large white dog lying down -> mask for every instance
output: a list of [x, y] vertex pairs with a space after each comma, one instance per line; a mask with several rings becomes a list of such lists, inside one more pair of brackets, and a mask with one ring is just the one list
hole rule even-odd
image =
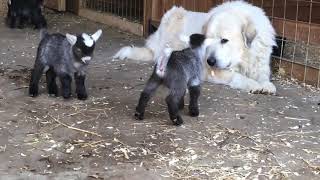
[[[270, 60], [272, 51], [272, 47], [276, 45], [275, 40], [275, 32], [269, 20], [261, 9], [242, 1], [233, 1], [224, 3], [214, 8], [208, 13], [202, 13], [187, 11], [180, 7], [174, 7], [164, 15], [157, 31], [149, 37], [146, 41], [145, 47], [124, 47], [117, 52], [114, 58], [125, 59], [130, 59], [138, 61], [156, 61], [160, 69], [166, 65], [163, 60], [165, 47], [168, 46], [176, 50], [180, 50], [186, 48], [187, 44], [180, 39], [181, 35], [188, 36], [194, 33], [203, 33], [208, 37], [214, 39], [206, 51], [206, 60], [207, 67], [204, 76], [204, 80], [215, 83], [219, 83], [229, 85], [230, 87], [257, 93], [276, 93], [276, 87], [270, 81]], [[163, 68], [158, 71], [163, 72]]]

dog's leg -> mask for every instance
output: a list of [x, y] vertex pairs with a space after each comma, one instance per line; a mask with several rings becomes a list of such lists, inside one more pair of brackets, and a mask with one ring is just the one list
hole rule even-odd
[[60, 80], [62, 87], [61, 86], [62, 92], [62, 94], [63, 98], [68, 99], [71, 97], [71, 86], [72, 78], [69, 74], [63, 73], [59, 75]]
[[195, 117], [199, 115], [199, 112], [198, 99], [200, 95], [200, 90], [201, 90], [200, 86], [190, 86], [189, 89], [190, 95], [189, 112], [190, 116]]
[[88, 96], [86, 91], [85, 84], [85, 75], [81, 75], [77, 73], [74, 74], [74, 75], [76, 86], [76, 93], [79, 100], [86, 100]]
[[34, 66], [34, 68], [31, 73], [31, 78], [29, 86], [29, 96], [34, 97], [38, 96], [38, 87], [39, 89], [38, 85], [42, 75], [44, 68], [44, 66], [40, 64], [38, 64]]
[[55, 73], [53, 68], [48, 68], [50, 69], [46, 72], [47, 88], [49, 96], [53, 96], [57, 97], [58, 95], [58, 90], [56, 82], [56, 73]]
[[161, 83], [161, 79], [157, 76], [156, 76], [155, 72], [154, 72], [148, 81], [142, 93], [141, 93], [138, 105], [137, 104], [135, 115], [136, 119], [141, 120], [143, 120], [144, 116], [145, 108], [147, 105], [147, 104], [151, 97], [154, 93]]
[[255, 80], [241, 74], [240, 73], [226, 70], [214, 70], [214, 75], [211, 75], [209, 70], [208, 73], [207, 80], [214, 83], [227, 85], [234, 89], [238, 89], [253, 93], [271, 94], [275, 93], [275, 89], [274, 89], [270, 91], [266, 89], [264, 89], [264, 85]]
[[232, 80], [227, 84], [232, 88], [241, 89], [251, 93], [260, 94], [274, 94], [276, 93], [276, 89], [274, 85], [270, 82], [268, 81], [261, 83], [255, 80], [236, 72], [233, 75]]
[[258, 82], [261, 86], [261, 90], [257, 92], [259, 92], [265, 94], [276, 94], [276, 88], [274, 84], [270, 81], [271, 72], [270, 71], [270, 66], [268, 65], [266, 65], [262, 68], [261, 66], [260, 71], [261, 71], [257, 79]]

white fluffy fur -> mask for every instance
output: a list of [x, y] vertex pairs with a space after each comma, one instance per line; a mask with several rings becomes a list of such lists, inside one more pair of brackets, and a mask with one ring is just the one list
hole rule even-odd
[[[211, 40], [212, 44], [208, 47], [207, 54], [207, 58], [210, 56], [215, 56], [218, 68], [207, 68], [206, 79], [210, 82], [226, 84], [233, 88], [241, 89], [247, 91], [267, 93], [276, 93], [276, 88], [270, 81], [270, 58], [272, 50], [272, 46], [275, 45], [275, 32], [270, 22], [262, 10], [243, 1], [233, 1], [224, 3], [214, 8], [208, 13], [201, 13], [188, 11], [180, 7], [174, 7], [165, 14], [162, 19], [158, 30], [147, 39], [144, 47], [123, 47], [113, 58], [126, 59], [132, 59], [138, 61], [156, 61], [163, 55], [166, 43], [174, 50], [180, 50], [188, 46], [181, 38], [181, 36], [188, 36], [194, 33], [205, 33]], [[221, 45], [221, 38], [229, 39], [228, 43]]]
[[[205, 31], [207, 37], [211, 37], [216, 40], [210, 47], [208, 50], [208, 56], [215, 56], [217, 63], [217, 67], [221, 69], [225, 68], [229, 66], [230, 70], [225, 70], [219, 71], [216, 76], [212, 76], [208, 80], [213, 82], [227, 84], [234, 88], [242, 89], [247, 91], [267, 93], [276, 93], [276, 88], [270, 81], [270, 61], [272, 50], [272, 46], [276, 45], [275, 40], [275, 32], [269, 20], [266, 16], [262, 9], [251, 5], [242, 1], [237, 1], [233, 2], [227, 2], [213, 9], [209, 13], [211, 17], [206, 26], [207, 27]], [[229, 39], [228, 43], [222, 45], [220, 42], [222, 38]]]

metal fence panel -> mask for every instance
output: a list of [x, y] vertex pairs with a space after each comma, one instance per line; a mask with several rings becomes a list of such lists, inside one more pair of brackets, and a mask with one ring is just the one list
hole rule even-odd
[[102, 13], [108, 13], [112, 15], [118, 16], [122, 18], [124, 18], [130, 21], [138, 23], [142, 23], [143, 21], [143, 0], [83, 0], [82, 7], [101, 12]]

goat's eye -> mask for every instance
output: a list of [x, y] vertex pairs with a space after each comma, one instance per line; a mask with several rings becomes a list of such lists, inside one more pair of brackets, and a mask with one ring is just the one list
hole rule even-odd
[[228, 42], [230, 40], [226, 39], [221, 39], [221, 44], [224, 44]]

